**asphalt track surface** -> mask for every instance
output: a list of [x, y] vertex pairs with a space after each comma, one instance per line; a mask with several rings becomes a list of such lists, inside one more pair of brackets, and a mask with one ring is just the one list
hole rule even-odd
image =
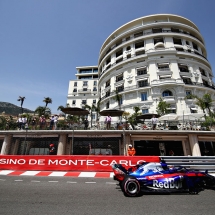
[[145, 194], [140, 197], [132, 198], [124, 197], [120, 189], [116, 186], [116, 182], [109, 178], [84, 178], [62, 177], [14, 176], [0, 176], [0, 215], [7, 215], [11, 214], [20, 215], [62, 215], [66, 214], [83, 215], [113, 215], [117, 214], [130, 215], [149, 215], [153, 214], [166, 215], [182, 215], [180, 214], [210, 215], [215, 214], [215, 191], [206, 190], [201, 192], [197, 195], [179, 194], [163, 195], [165, 194]]

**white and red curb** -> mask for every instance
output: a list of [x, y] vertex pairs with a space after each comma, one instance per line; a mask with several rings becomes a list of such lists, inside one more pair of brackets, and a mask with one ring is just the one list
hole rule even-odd
[[100, 178], [112, 178], [114, 174], [113, 172], [73, 172], [55, 171], [24, 171], [6, 170], [0, 170], [0, 175], [13, 176], [56, 176], [63, 177], [67, 176], [72, 177], [83, 177]]
[[[48, 176], [69, 177], [82, 177], [99, 178], [113, 178], [114, 173], [112, 172], [77, 172], [67, 171], [69, 172], [61, 171], [25, 171], [7, 170], [0, 170], [0, 177], [1, 175], [12, 176]], [[215, 173], [211, 173], [210, 175], [215, 176]]]

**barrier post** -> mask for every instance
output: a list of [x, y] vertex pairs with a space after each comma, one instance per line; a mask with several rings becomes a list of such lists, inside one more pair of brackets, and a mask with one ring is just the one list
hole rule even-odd
[[4, 140], [1, 151], [1, 155], [5, 155], [9, 154], [10, 148], [11, 147], [12, 135], [5, 135]]

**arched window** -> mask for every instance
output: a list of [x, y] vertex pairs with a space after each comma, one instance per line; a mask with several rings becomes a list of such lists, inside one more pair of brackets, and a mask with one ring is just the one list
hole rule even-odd
[[172, 92], [168, 90], [165, 90], [162, 94], [163, 97], [169, 96], [173, 96]]

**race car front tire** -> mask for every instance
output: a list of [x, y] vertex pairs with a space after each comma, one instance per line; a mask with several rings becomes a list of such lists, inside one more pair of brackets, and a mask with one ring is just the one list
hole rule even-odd
[[122, 187], [121, 185], [122, 191], [123, 191], [125, 196], [134, 197], [138, 196], [140, 192], [140, 184], [137, 179], [136, 179], [132, 177], [126, 177], [122, 183]]

